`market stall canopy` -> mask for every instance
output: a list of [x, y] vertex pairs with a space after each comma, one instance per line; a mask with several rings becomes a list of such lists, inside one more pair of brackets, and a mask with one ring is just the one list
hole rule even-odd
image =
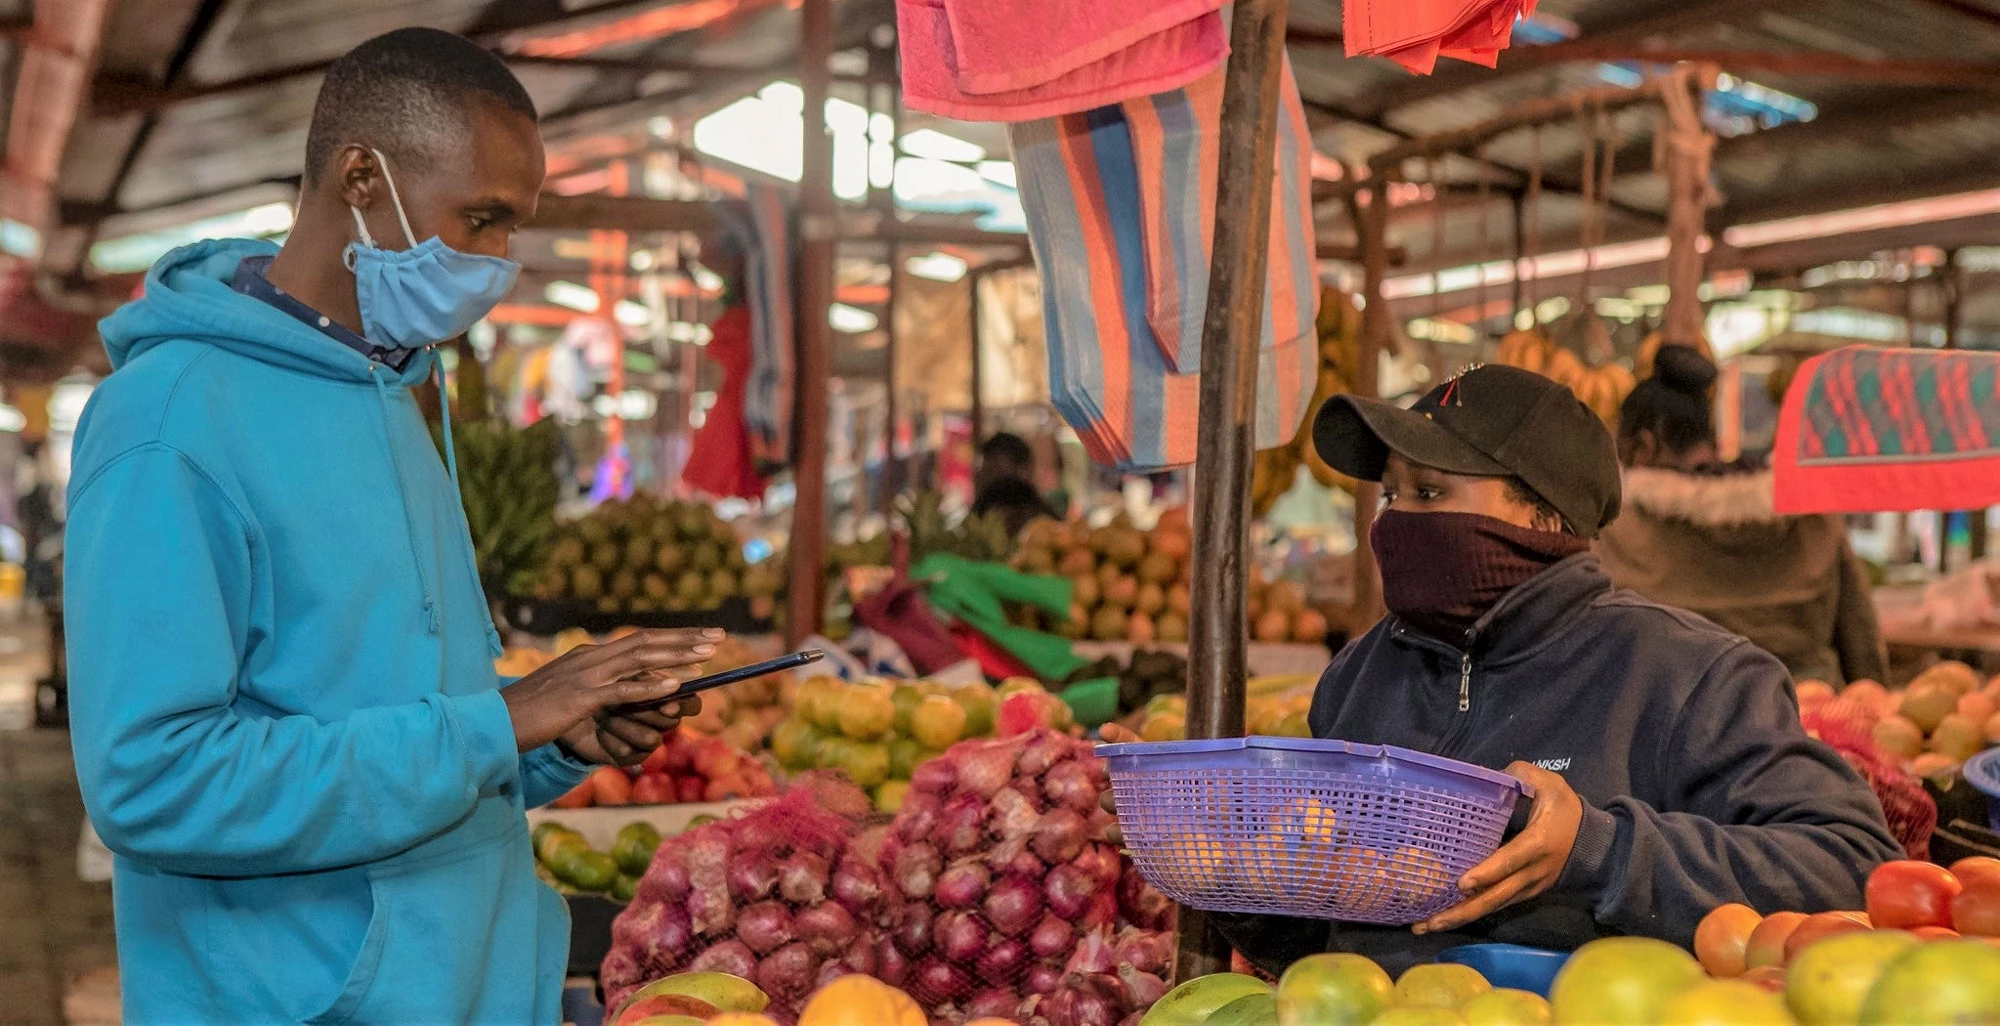
[[1787, 393], [1780, 417], [1774, 460], [1776, 508], [1781, 514], [1980, 509], [2000, 503], [2000, 353], [1849, 348], [1813, 358], [1803, 365]]

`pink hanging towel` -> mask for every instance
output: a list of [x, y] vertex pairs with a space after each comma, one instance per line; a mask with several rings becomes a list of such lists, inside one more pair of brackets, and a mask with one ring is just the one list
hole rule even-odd
[[1029, 89], [1108, 58], [1147, 39], [1220, 9], [1223, 0], [943, 0], [956, 60], [953, 78], [962, 93], [989, 95]]
[[[1077, 113], [1131, 98], [1176, 89], [1210, 72], [1227, 57], [1228, 43], [1221, 17], [1213, 9], [1143, 37], [1098, 59], [1035, 85], [1003, 92], [971, 93], [958, 83], [962, 41], [954, 35], [945, 0], [897, 0], [904, 105], [912, 109], [968, 121], [1018, 122]], [[1131, 11], [1147, 10], [1149, 0], [1106, 0], [1105, 8]], [[1033, 23], [1051, 37], [1062, 31], [1042, 16]], [[983, 53], [984, 66], [991, 67], [999, 57]]]
[[1416, 74], [1431, 74], [1440, 55], [1491, 67], [1496, 64], [1498, 52], [1509, 45], [1513, 22], [1534, 13], [1536, 0], [1347, 0], [1343, 8], [1343, 31], [1347, 56], [1385, 56]]

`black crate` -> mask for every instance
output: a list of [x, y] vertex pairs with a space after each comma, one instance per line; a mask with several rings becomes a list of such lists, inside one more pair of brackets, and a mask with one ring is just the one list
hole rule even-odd
[[594, 603], [566, 600], [507, 599], [502, 601], [502, 614], [509, 626], [526, 634], [549, 636], [566, 630], [579, 629], [599, 634], [626, 626], [644, 629], [696, 627], [718, 627], [737, 634], [766, 633], [772, 630], [772, 621], [752, 617], [748, 598], [727, 599], [712, 611], [602, 613]]

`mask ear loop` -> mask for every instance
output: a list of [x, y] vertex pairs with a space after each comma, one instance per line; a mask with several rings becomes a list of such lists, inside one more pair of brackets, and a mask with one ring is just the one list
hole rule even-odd
[[[414, 249], [418, 244], [412, 228], [402, 204], [385, 156], [380, 151], [371, 148], [370, 152], [375, 156], [391, 194], [393, 205], [401, 227], [405, 234], [409, 247]], [[356, 216], [359, 222], [359, 213], [357, 209]], [[367, 230], [363, 228], [365, 240]]]

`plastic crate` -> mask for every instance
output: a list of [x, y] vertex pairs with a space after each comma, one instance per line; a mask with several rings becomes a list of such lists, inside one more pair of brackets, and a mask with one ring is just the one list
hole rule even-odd
[[1456, 880], [1498, 848], [1517, 800], [1532, 790], [1511, 776], [1473, 765], [1399, 748], [1329, 740], [1258, 736], [1249, 738], [1102, 745], [1126, 841], [1138, 870], [1147, 880], [1183, 905], [1210, 911], [1287, 915], [1384, 924], [1413, 924], [1460, 901]]
[[1965, 763], [1962, 770], [1962, 777], [1987, 798], [1987, 825], [1990, 830], [2000, 831], [2000, 747], [1988, 749], [1974, 756]]
[[1484, 943], [1453, 947], [1438, 954], [1438, 962], [1465, 965], [1481, 973], [1493, 987], [1523, 990], [1547, 997], [1558, 974], [1570, 956], [1570, 952], [1545, 949], [1505, 943]]

